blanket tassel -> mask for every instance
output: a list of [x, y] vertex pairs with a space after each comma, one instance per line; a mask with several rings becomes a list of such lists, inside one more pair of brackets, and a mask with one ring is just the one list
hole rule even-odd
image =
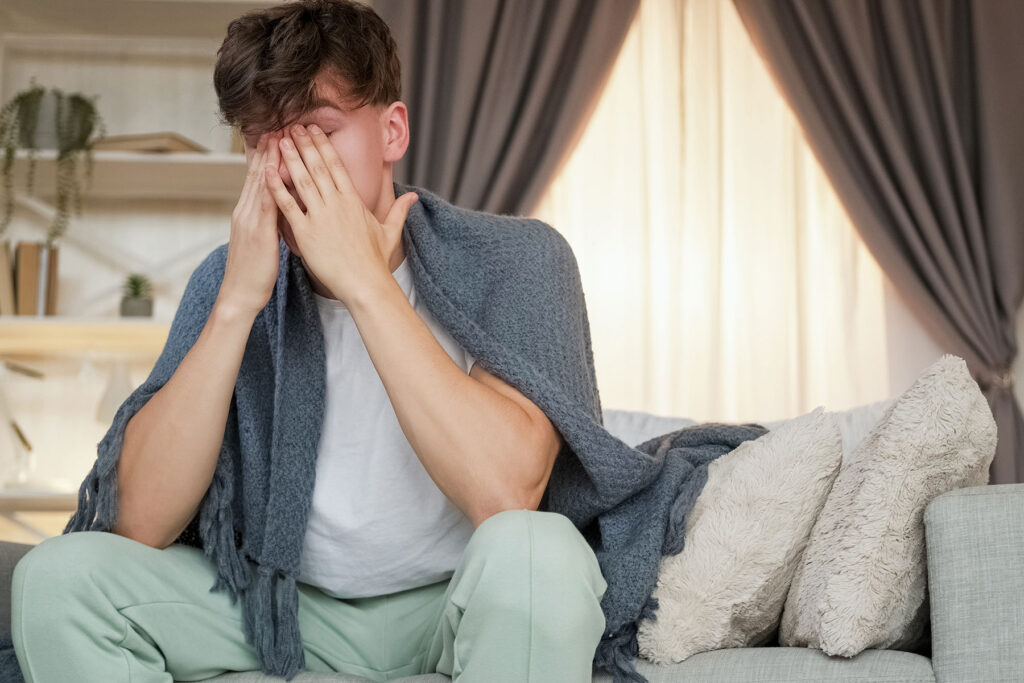
[[62, 533], [91, 530], [110, 531], [115, 522], [117, 501], [116, 494], [117, 490], [116, 471], [117, 458], [98, 457], [79, 488], [79, 501], [76, 511], [69, 520]]
[[617, 632], [602, 639], [597, 648], [594, 661], [595, 666], [611, 675], [614, 683], [648, 683], [647, 679], [635, 669], [634, 661], [640, 652], [637, 640], [638, 622], [647, 619], [655, 620], [659, 601], [652, 594], [646, 602], [637, 621], [624, 624]]
[[[256, 578], [245, 591], [244, 625], [246, 638], [255, 648], [262, 664], [263, 671], [268, 674], [282, 676], [288, 681], [305, 665], [304, 652], [297, 622], [298, 591], [293, 579], [283, 576], [279, 571], [260, 565], [256, 565]], [[294, 610], [287, 610], [289, 602], [296, 605]]]
[[219, 461], [200, 520], [200, 535], [203, 541], [205, 555], [215, 561], [218, 571], [217, 578], [210, 592], [228, 588], [233, 606], [237, 601], [238, 596], [247, 584], [247, 574], [241, 551], [235, 544], [232, 508], [233, 487], [230, 482], [231, 473], [221, 470], [227, 468]]

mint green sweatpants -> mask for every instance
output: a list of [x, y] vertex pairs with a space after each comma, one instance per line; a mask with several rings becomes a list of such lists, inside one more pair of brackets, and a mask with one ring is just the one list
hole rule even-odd
[[[488, 518], [475, 530], [451, 579], [391, 594], [357, 599], [337, 599], [308, 584], [299, 582], [299, 620], [308, 671], [353, 673], [378, 682], [437, 671], [464, 683], [582, 683], [592, 681], [592, 660], [606, 623], [599, 603], [607, 586], [591, 547], [571, 522], [560, 514], [522, 509], [505, 511]], [[27, 683], [166, 683], [207, 679], [227, 671], [258, 670], [259, 660], [241, 631], [241, 600], [233, 606], [227, 591], [209, 592], [215, 580], [215, 567], [198, 548], [177, 544], [161, 550], [112, 533], [89, 531], [50, 537], [28, 552], [15, 567], [12, 584], [12, 628], [14, 648]]]

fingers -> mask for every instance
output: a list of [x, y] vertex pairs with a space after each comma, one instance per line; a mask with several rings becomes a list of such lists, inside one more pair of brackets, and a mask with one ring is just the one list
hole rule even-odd
[[267, 186], [275, 202], [285, 216], [294, 231], [304, 224], [306, 218], [305, 214], [299, 207], [295, 200], [285, 187], [283, 181], [278, 173], [276, 165], [272, 166], [268, 164], [266, 168], [266, 180]]
[[257, 193], [260, 185], [263, 181], [263, 175], [262, 167], [268, 146], [268, 134], [263, 134], [259, 140], [254, 155], [251, 160], [248, 169], [247, 174], [239, 200], [239, 205], [245, 205], [250, 202]]
[[[327, 165], [324, 147], [330, 147], [326, 137], [314, 124], [304, 128], [300, 125], [292, 127], [292, 133], [291, 138], [294, 143], [307, 171], [316, 185], [321, 196], [326, 199], [337, 193], [338, 188]], [[319, 135], [314, 135], [314, 130], [319, 131]], [[334, 151], [332, 147], [330, 151]]]
[[308, 127], [309, 135], [315, 149], [319, 154], [328, 171], [334, 186], [342, 195], [355, 196], [356, 191], [342, 159], [330, 142], [326, 134], [316, 125], [312, 124]]
[[388, 213], [383, 224], [389, 231], [398, 232], [404, 224], [411, 208], [418, 200], [418, 195], [414, 192], [408, 192], [396, 199]]
[[[290, 136], [282, 136], [279, 146], [295, 187], [308, 210], [323, 206], [325, 197], [329, 197], [333, 190], [333, 182], [325, 179], [327, 174], [322, 161], [317, 162], [312, 156], [320, 157], [314, 148], [310, 154], [311, 143], [308, 135], [297, 134], [300, 127], [293, 125]], [[301, 155], [297, 147], [303, 148], [306, 156]], [[316, 174], [319, 180], [314, 179], [311, 172]], [[307, 169], [307, 164], [311, 164], [313, 168]]]
[[270, 137], [267, 144], [267, 152], [264, 157], [261, 169], [260, 188], [261, 186], [261, 201], [263, 208], [269, 210], [273, 209], [276, 210], [276, 204], [268, 182], [267, 183], [268, 175], [267, 170], [270, 168], [274, 169], [275, 175], [280, 163], [280, 155], [278, 144], [281, 136], [279, 132], [274, 132]]

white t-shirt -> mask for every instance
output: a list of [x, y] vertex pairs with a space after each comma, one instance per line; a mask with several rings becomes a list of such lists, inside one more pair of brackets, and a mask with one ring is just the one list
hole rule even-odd
[[[305, 535], [298, 579], [340, 599], [382, 595], [450, 579], [474, 528], [470, 519], [442, 493], [425, 469], [402, 430], [379, 375], [370, 358], [349, 310], [342, 302], [314, 294], [323, 325], [326, 356], [326, 410], [318, 451], [312, 505]], [[443, 329], [417, 297], [407, 259], [392, 273], [413, 307], [458, 367], [468, 373], [475, 360]]]

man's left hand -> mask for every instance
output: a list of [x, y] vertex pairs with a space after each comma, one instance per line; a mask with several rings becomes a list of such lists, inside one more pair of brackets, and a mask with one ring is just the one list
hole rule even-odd
[[276, 168], [267, 167], [267, 182], [278, 206], [288, 221], [304, 262], [314, 275], [329, 288], [334, 296], [343, 302], [349, 301], [382, 277], [392, 277], [388, 259], [397, 246], [409, 209], [419, 197], [411, 191], [396, 199], [382, 224], [362, 201], [339, 155], [325, 135], [315, 125], [306, 130], [301, 126], [294, 126], [280, 139], [281, 151], [294, 185], [306, 210], [302, 210], [286, 188]]

